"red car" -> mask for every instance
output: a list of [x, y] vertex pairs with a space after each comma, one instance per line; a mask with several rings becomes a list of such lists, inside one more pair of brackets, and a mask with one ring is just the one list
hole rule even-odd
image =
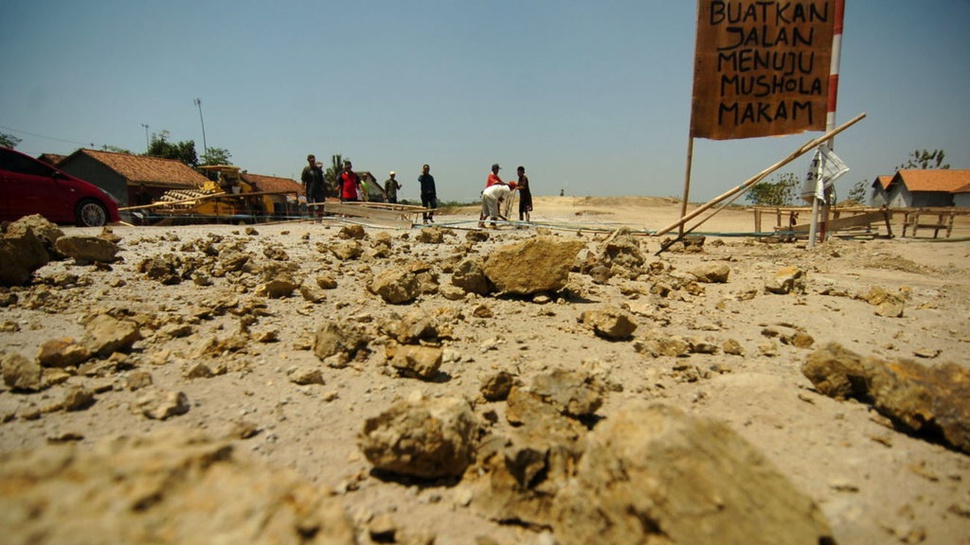
[[83, 226], [94, 227], [120, 221], [117, 202], [113, 197], [95, 185], [72, 176], [36, 159], [9, 148], [0, 147], [0, 220], [14, 221], [27, 215], [38, 214], [55, 223], [67, 223]]

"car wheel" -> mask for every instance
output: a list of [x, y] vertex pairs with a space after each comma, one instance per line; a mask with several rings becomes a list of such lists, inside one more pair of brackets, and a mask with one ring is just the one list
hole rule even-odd
[[78, 204], [76, 211], [76, 222], [77, 226], [86, 227], [97, 227], [104, 226], [107, 222], [108, 215], [107, 210], [101, 203], [93, 200], [85, 200]]

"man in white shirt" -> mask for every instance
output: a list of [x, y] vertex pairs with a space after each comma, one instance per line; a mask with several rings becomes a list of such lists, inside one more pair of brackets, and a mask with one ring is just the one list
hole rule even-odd
[[[515, 182], [509, 182], [508, 184], [502, 183], [497, 183], [486, 188], [482, 194], [482, 220], [487, 216], [490, 220], [490, 227], [496, 227], [497, 218], [502, 217], [500, 213], [500, 204], [516, 189]], [[480, 221], [479, 225], [480, 229], [485, 227], [484, 221]]]

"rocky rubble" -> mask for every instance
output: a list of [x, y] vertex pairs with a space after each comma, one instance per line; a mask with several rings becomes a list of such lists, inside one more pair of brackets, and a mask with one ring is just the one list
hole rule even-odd
[[[932, 271], [876, 284], [840, 271], [869, 263], [863, 250], [834, 243], [811, 257], [785, 246], [689, 238], [651, 259], [647, 240], [622, 230], [606, 234], [553, 233], [543, 230], [465, 232], [437, 226], [397, 234], [338, 223], [165, 229], [117, 228], [96, 238], [115, 246], [54, 232], [35, 219], [36, 228], [7, 227], [12, 239], [33, 248], [34, 261], [0, 289], [0, 479], [0, 515], [13, 543], [67, 543], [95, 534], [98, 542], [493, 543], [958, 543], [970, 528], [965, 364], [959, 350], [970, 337], [965, 307], [970, 289], [960, 272]], [[868, 355], [829, 345], [831, 339]]]

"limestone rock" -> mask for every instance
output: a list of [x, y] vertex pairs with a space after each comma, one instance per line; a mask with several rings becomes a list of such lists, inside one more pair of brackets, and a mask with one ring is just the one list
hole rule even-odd
[[434, 316], [422, 310], [414, 310], [387, 323], [384, 328], [387, 333], [401, 344], [416, 344], [423, 341], [428, 342], [438, 342], [445, 329]]
[[79, 264], [102, 263], [109, 263], [116, 260], [117, 254], [120, 249], [117, 244], [104, 238], [93, 236], [74, 235], [60, 237], [55, 244], [57, 250], [61, 253], [74, 259]]
[[730, 274], [730, 269], [726, 264], [707, 263], [690, 271], [696, 278], [699, 282], [706, 283], [726, 283]]
[[68, 387], [61, 405], [65, 411], [79, 411], [84, 410], [92, 406], [95, 402], [95, 393], [83, 387], [76, 385]]
[[486, 377], [482, 380], [481, 393], [484, 399], [491, 402], [502, 401], [507, 399], [514, 383], [514, 376], [506, 371], [500, 371]]
[[349, 241], [338, 241], [333, 243], [329, 248], [332, 254], [341, 261], [345, 261], [358, 259], [363, 254], [363, 249], [360, 243], [354, 239]]
[[21, 355], [16, 353], [5, 353], [0, 360], [0, 365], [3, 371], [3, 380], [5, 385], [15, 391], [32, 392], [38, 391], [42, 389], [42, 368], [40, 364]]
[[184, 279], [182, 269], [182, 261], [179, 256], [171, 254], [165, 254], [163, 255], [158, 255], [147, 258], [138, 263], [137, 268], [138, 272], [144, 274], [150, 279], [156, 280], [165, 285], [175, 285], [181, 283]]
[[834, 342], [810, 354], [801, 370], [821, 394], [840, 399], [851, 397], [870, 404], [881, 414], [887, 417], [900, 429], [934, 439], [964, 453], [970, 452], [970, 370], [952, 363], [928, 367], [910, 360], [889, 362], [873, 356], [863, 357]]
[[692, 417], [672, 407], [655, 405], [631, 408], [609, 418], [587, 436], [588, 446], [576, 469], [576, 477], [556, 497], [557, 518], [553, 525], [556, 538], [564, 545], [602, 543], [617, 545], [653, 543], [813, 544], [835, 542], [817, 504], [800, 492], [759, 452], [725, 424], [712, 420]]
[[419, 242], [433, 244], [442, 244], [444, 241], [444, 230], [437, 226], [423, 227], [415, 239]]
[[607, 268], [618, 266], [625, 269], [638, 270], [643, 266], [646, 260], [640, 249], [638, 241], [625, 229], [619, 231], [603, 245], [600, 260]]
[[459, 477], [473, 460], [478, 421], [467, 400], [456, 398], [442, 398], [430, 399], [422, 398], [398, 402], [379, 415], [366, 420], [358, 439], [361, 450], [376, 469], [421, 478]]
[[360, 225], [352, 224], [343, 226], [338, 233], [337, 236], [342, 239], [357, 240], [363, 240], [367, 237], [366, 230]]
[[462, 289], [467, 293], [474, 293], [480, 295], [486, 295], [495, 290], [495, 286], [489, 279], [485, 272], [481, 262], [476, 259], [469, 258], [462, 261], [456, 266], [452, 276], [452, 284]]
[[376, 276], [369, 286], [370, 291], [378, 295], [386, 302], [392, 304], [401, 304], [413, 302], [420, 294], [420, 286], [416, 275], [410, 271], [395, 268], [383, 272]]
[[443, 357], [443, 352], [440, 347], [417, 345], [398, 345], [392, 344], [387, 346], [386, 351], [387, 361], [403, 376], [417, 378], [424, 380], [432, 380], [437, 376]]
[[604, 386], [599, 380], [585, 371], [575, 370], [556, 369], [550, 372], [538, 375], [534, 378], [530, 391], [562, 414], [577, 418], [592, 416], [602, 406]]
[[800, 293], [805, 293], [806, 289], [806, 275], [805, 271], [794, 266], [783, 268], [776, 272], [775, 276], [765, 284], [765, 291], [769, 293], [779, 294]]
[[524, 241], [499, 247], [492, 252], [483, 266], [483, 270], [490, 281], [501, 291], [513, 294], [526, 295], [550, 291], [558, 291], [565, 287], [569, 274], [578, 254], [585, 246], [585, 241], [569, 239], [565, 240], [551, 236], [538, 236]]
[[270, 279], [257, 287], [255, 293], [258, 296], [263, 296], [274, 299], [289, 297], [299, 288], [299, 283], [293, 279], [289, 274], [281, 274], [271, 279]]
[[141, 397], [136, 402], [136, 407], [143, 415], [151, 419], [158, 420], [165, 420], [173, 416], [177, 416], [187, 413], [190, 408], [189, 402], [187, 397], [183, 392], [165, 391], [152, 391]]
[[43, 241], [36, 235], [32, 229], [24, 228], [16, 229], [16, 221], [0, 237], [0, 286], [13, 286], [22, 285], [28, 282], [36, 270], [47, 264], [50, 260], [50, 256], [44, 245]]
[[75, 339], [67, 337], [68, 338], [53, 339], [46, 342], [41, 346], [38, 356], [39, 363], [45, 367], [63, 368], [67, 367], [76, 366], [88, 360], [91, 356], [91, 352], [87, 347], [82, 344], [78, 343]]
[[133, 344], [142, 338], [138, 324], [130, 320], [119, 320], [107, 314], [99, 314], [90, 319], [85, 326], [85, 336], [82, 343], [93, 353], [103, 357], [108, 356], [115, 352], [127, 352], [131, 350]]
[[632, 315], [617, 308], [608, 307], [604, 309], [584, 311], [580, 317], [580, 321], [590, 327], [596, 335], [609, 340], [622, 340], [629, 339], [637, 327], [635, 320]]
[[15, 453], [0, 455], [0, 482], [19, 484], [0, 488], [0, 512], [4, 512], [4, 542], [17, 545], [33, 543], [91, 545], [102, 543], [241, 543], [260, 545], [320, 544], [349, 545], [355, 543], [353, 526], [338, 499], [287, 469], [272, 468], [234, 448], [228, 441], [216, 441], [186, 430], [168, 430], [148, 436], [105, 439], [93, 447], [79, 444], [48, 445], [27, 453]]
[[311, 384], [324, 385], [325, 383], [321, 370], [315, 367], [307, 366], [304, 366], [293, 369], [287, 373], [289, 380], [294, 383], [300, 385], [307, 385]]
[[343, 353], [348, 359], [352, 359], [361, 351], [366, 349], [369, 341], [363, 330], [354, 325], [336, 321], [329, 321], [318, 328], [314, 338], [313, 349], [318, 358], [322, 360]]

